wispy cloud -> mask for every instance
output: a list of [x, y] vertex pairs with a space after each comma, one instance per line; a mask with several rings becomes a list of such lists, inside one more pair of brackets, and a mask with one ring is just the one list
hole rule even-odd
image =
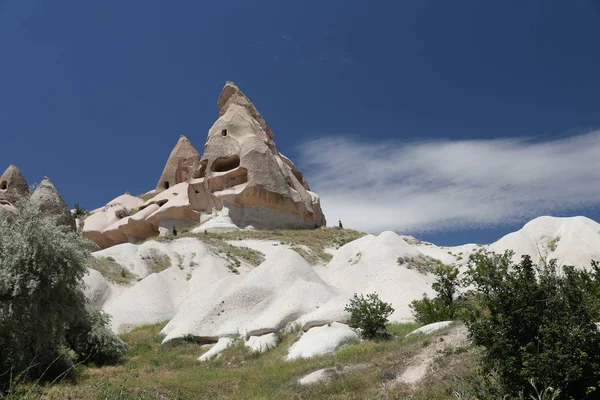
[[367, 143], [356, 137], [343, 135], [313, 140], [302, 144], [300, 160], [312, 189], [321, 195], [324, 211], [331, 224], [340, 218], [346, 226], [373, 232], [392, 230], [403, 232], [439, 231], [491, 226], [519, 222], [544, 214], [600, 204], [600, 130], [586, 134], [544, 142], [527, 139], [505, 139], [487, 140]]

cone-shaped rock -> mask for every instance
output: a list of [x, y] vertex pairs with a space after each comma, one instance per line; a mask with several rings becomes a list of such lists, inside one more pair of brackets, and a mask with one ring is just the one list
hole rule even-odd
[[37, 187], [31, 197], [32, 201], [38, 204], [43, 214], [49, 216], [56, 217], [59, 224], [69, 227], [75, 230], [76, 226], [75, 219], [66, 203], [60, 195], [51, 181], [45, 176], [41, 183]]
[[157, 193], [163, 191], [180, 183], [189, 181], [193, 174], [198, 168], [201, 157], [199, 153], [187, 138], [182, 135], [171, 153], [165, 166], [156, 188]]
[[269, 139], [273, 139], [274, 135], [262, 116], [246, 96], [241, 91], [237, 85], [231, 81], [227, 81], [218, 99], [218, 104], [220, 112], [220, 116], [224, 115], [232, 104], [234, 104], [245, 108], [256, 122], [258, 122], [263, 131], [266, 133]]
[[14, 205], [18, 199], [29, 195], [29, 186], [18, 168], [14, 165], [10, 165], [0, 177], [0, 203], [9, 203]]
[[259, 229], [290, 229], [313, 228], [325, 225], [325, 219], [321, 211], [319, 197], [308, 190], [309, 186], [300, 172], [291, 161], [279, 153], [272, 139], [273, 135], [264, 119], [248, 99], [233, 82], [227, 82], [218, 100], [220, 117], [210, 129], [199, 168], [191, 181], [197, 193], [210, 193], [211, 201], [217, 204], [217, 208], [228, 207], [231, 220], [239, 227], [252, 226]]

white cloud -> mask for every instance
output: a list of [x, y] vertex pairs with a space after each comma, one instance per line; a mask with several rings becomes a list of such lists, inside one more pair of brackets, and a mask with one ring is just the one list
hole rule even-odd
[[492, 226], [524, 221], [544, 214], [600, 204], [600, 130], [587, 134], [543, 142], [530, 139], [509, 139], [417, 142], [405, 143], [392, 141], [375, 143], [362, 141], [357, 137], [343, 135], [317, 139], [302, 144], [300, 160], [312, 189], [321, 196], [323, 209], [330, 225], [341, 219], [345, 226], [372, 232], [391, 230], [402, 232], [439, 231]]

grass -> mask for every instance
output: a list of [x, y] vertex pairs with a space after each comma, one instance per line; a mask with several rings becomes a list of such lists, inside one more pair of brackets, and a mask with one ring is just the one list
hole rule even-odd
[[553, 252], [556, 250], [558, 243], [560, 240], [560, 236], [557, 236], [548, 241], [547, 246], [550, 251]]
[[150, 273], [158, 273], [167, 269], [172, 266], [171, 260], [169, 256], [156, 249], [153, 248], [148, 250], [148, 254], [146, 257], [142, 257], [146, 264]]
[[[290, 345], [296, 340], [298, 333], [283, 335], [278, 346], [261, 355], [254, 354], [238, 340], [213, 361], [201, 363], [196, 358], [206, 350], [196, 343], [184, 341], [172, 345], [160, 346], [162, 336], [159, 332], [165, 324], [159, 324], [138, 328], [122, 336], [131, 349], [123, 365], [98, 368], [83, 368], [74, 382], [68, 381], [48, 387], [38, 387], [35, 398], [52, 399], [252, 399], [405, 399], [400, 395], [416, 399], [451, 399], [452, 390], [458, 390], [464, 377], [473, 369], [472, 363], [475, 359], [472, 351], [443, 354], [436, 361], [435, 376], [416, 388], [390, 384], [406, 367], [408, 360], [437, 337], [416, 335], [404, 340], [403, 335], [413, 329], [415, 324], [387, 326], [396, 336], [391, 340], [379, 342], [367, 341], [345, 345], [335, 353], [303, 360], [285, 361], [284, 357]], [[363, 367], [333, 377], [329, 382], [310, 386], [302, 386], [297, 383], [298, 379], [320, 368], [337, 368], [350, 365]]]
[[406, 264], [406, 268], [411, 269], [415, 269], [422, 274], [431, 273], [435, 270], [435, 267], [441, 264], [441, 261], [429, 256], [421, 256], [419, 257], [398, 257], [397, 262], [398, 265]]
[[107, 279], [118, 284], [125, 285], [137, 279], [137, 276], [133, 274], [128, 270], [117, 263], [113, 257], [91, 257], [89, 263], [89, 267], [99, 272]]
[[153, 198], [158, 194], [154, 192], [148, 192], [150, 193], [146, 193], [136, 196], [139, 198], [143, 200], [143, 201], [147, 201]]
[[[226, 241], [250, 240], [248, 239], [277, 241], [283, 245], [289, 245], [309, 262], [314, 265], [320, 261], [327, 262], [331, 260], [332, 255], [326, 252], [327, 248], [338, 248], [365, 235], [364, 233], [349, 229], [321, 227], [313, 230], [276, 230], [272, 231], [260, 230], [246, 230], [222, 233], [202, 233], [182, 232], [176, 237], [167, 236], [155, 238], [151, 240], [168, 241], [181, 237], [194, 237], [214, 247], [220, 251], [233, 252], [230, 247], [238, 247], [229, 245]], [[242, 258], [253, 264], [261, 260], [262, 253], [248, 248], [235, 257]], [[310, 252], [302, 247], [307, 246]]]

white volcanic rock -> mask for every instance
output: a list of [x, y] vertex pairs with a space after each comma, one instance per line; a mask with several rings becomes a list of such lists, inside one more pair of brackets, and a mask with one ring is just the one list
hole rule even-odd
[[407, 334], [406, 336], [408, 336], [420, 334], [430, 334], [438, 331], [447, 327], [451, 325], [454, 321], [440, 321], [442, 322], [437, 322], [426, 325], [419, 328]]
[[235, 231], [239, 231], [241, 229], [236, 225], [234, 224], [229, 215], [229, 210], [227, 207], [223, 207], [220, 211], [215, 211], [207, 218], [201, 218], [201, 225], [191, 231], [194, 233], [202, 233], [206, 232], [211, 233], [219, 233]]
[[[327, 266], [318, 270], [320, 275], [327, 283], [348, 293], [368, 294], [376, 292], [383, 301], [391, 303], [395, 311], [390, 317], [391, 321], [408, 321], [414, 320], [409, 305], [412, 300], [422, 297], [424, 293], [434, 295], [431, 285], [434, 281], [433, 275], [419, 271], [412, 266], [413, 261], [426, 262], [422, 254], [394, 232], [384, 232], [377, 236], [368, 235], [345, 245], [340, 248]], [[398, 265], [399, 257], [403, 261]]]
[[229, 209], [231, 218], [236, 225], [243, 228], [249, 225], [259, 229], [312, 228], [325, 225], [325, 219], [321, 210], [318, 196], [308, 191], [308, 185], [303, 176], [290, 160], [280, 154], [272, 140], [273, 134], [260, 114], [248, 99], [233, 82], [227, 82], [218, 100], [220, 117], [209, 131], [197, 177], [192, 183], [199, 193], [210, 193], [219, 207], [223, 205]]
[[213, 339], [219, 337], [241, 335], [259, 335], [280, 330], [299, 316], [310, 312], [339, 294], [336, 290], [330, 287], [322, 281], [306, 261], [294, 251], [282, 248], [274, 252], [260, 265], [248, 273], [214, 283], [213, 287], [223, 286], [207, 296], [195, 295], [183, 304], [177, 316], [171, 320], [163, 330], [166, 335], [165, 342], [191, 334], [199, 338]]
[[75, 220], [68, 206], [58, 192], [49, 178], [44, 177], [31, 196], [31, 200], [38, 205], [43, 215], [54, 217], [59, 225], [65, 226], [75, 230], [76, 226]]
[[263, 353], [268, 350], [276, 346], [277, 344], [277, 337], [275, 333], [269, 333], [264, 335], [258, 336], [251, 336], [245, 341], [245, 345], [250, 348], [253, 352], [258, 353]]
[[299, 358], [308, 358], [324, 354], [333, 352], [343, 344], [351, 340], [358, 340], [358, 335], [351, 328], [344, 324], [334, 322], [330, 325], [326, 325], [319, 327], [312, 328], [302, 335], [299, 340], [292, 345], [289, 350], [286, 359], [291, 360]]
[[177, 230], [199, 223], [201, 205], [197, 203], [194, 189], [188, 182], [183, 182], [169, 188], [143, 204], [142, 208], [154, 204], [159, 205], [159, 209], [155, 211], [146, 217], [146, 221], [155, 226], [161, 235], [167, 235], [172, 233], [174, 229]]
[[29, 187], [25, 179], [18, 168], [13, 164], [11, 164], [0, 177], [0, 205], [10, 205], [14, 206], [19, 199], [29, 195]]
[[219, 356], [221, 352], [231, 345], [234, 341], [234, 338], [224, 337], [219, 339], [217, 343], [213, 346], [205, 353], [198, 358], [199, 361], [206, 361], [210, 360]]
[[[116, 214], [118, 210], [124, 210], [128, 212], [139, 207], [143, 204], [142, 200], [127, 193], [112, 200], [105, 206], [95, 210], [83, 221], [83, 225], [82, 232], [83, 236], [92, 241], [102, 248], [113, 246], [117, 244], [127, 242], [127, 237], [124, 235], [115, 234], [114, 229], [110, 226], [120, 221]], [[109, 238], [105, 233], [105, 231], [109, 232]]]
[[198, 169], [201, 156], [188, 139], [182, 135], [171, 153], [164, 168], [163, 172], [156, 187], [156, 192], [160, 192], [168, 189], [180, 183], [187, 182], [193, 177], [194, 172]]
[[502, 253], [507, 249], [512, 249], [515, 253], [512, 261], [519, 262], [521, 255], [529, 255], [535, 263], [542, 257], [547, 260], [556, 259], [563, 265], [572, 265], [578, 268], [589, 268], [591, 260], [600, 260], [600, 224], [583, 216], [563, 218], [547, 216], [543, 216], [526, 223], [523, 228], [518, 231], [508, 234], [486, 248], [497, 253]]

